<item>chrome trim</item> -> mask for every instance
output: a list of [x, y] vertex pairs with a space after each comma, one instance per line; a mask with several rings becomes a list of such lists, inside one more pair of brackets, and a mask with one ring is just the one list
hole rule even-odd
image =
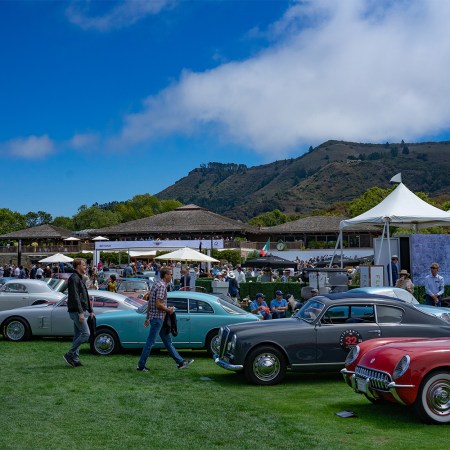
[[343, 376], [343, 378], [345, 382], [349, 382], [348, 381], [347, 375], [354, 375], [355, 372], [353, 371], [348, 371], [345, 367], [343, 370], [342, 368], [340, 372]]
[[416, 386], [414, 385], [401, 385], [394, 383], [396, 382], [392, 382], [388, 384], [389, 390], [389, 391], [397, 401], [398, 402], [403, 405], [407, 405], [406, 404], [400, 397], [397, 391], [397, 388], [413, 388]]
[[233, 365], [222, 360], [218, 357], [214, 360], [216, 364], [223, 368], [227, 370], [234, 371], [238, 371], [243, 370], [244, 365]]

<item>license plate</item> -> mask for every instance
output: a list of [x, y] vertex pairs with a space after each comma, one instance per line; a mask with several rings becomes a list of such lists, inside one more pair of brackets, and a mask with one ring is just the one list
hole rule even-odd
[[367, 389], [368, 383], [365, 379], [361, 379], [357, 378], [356, 381], [356, 387], [359, 392], [363, 393], [367, 393]]

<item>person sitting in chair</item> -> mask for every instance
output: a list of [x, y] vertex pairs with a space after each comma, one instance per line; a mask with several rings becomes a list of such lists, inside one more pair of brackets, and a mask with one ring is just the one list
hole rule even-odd
[[283, 297], [283, 293], [281, 290], [277, 290], [275, 293], [276, 298], [272, 300], [270, 304], [272, 316], [273, 319], [284, 318], [286, 318], [286, 312], [288, 308], [288, 304], [287, 302]]
[[255, 297], [255, 300], [250, 303], [250, 309], [251, 313], [256, 314], [261, 314], [263, 318], [263, 320], [268, 320], [272, 318], [270, 311], [267, 304], [264, 299], [265, 295], [261, 293], [257, 293]]

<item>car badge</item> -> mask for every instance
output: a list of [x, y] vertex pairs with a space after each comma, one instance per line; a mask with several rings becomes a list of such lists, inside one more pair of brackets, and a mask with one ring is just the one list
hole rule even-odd
[[370, 364], [373, 364], [375, 362], [375, 358], [373, 358], [370, 360]]

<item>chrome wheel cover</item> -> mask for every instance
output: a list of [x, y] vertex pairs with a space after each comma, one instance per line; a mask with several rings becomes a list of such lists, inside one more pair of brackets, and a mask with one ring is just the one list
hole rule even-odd
[[217, 335], [213, 337], [210, 343], [210, 349], [213, 355], [214, 354], [219, 354], [220, 346], [220, 340], [218, 335]]
[[5, 333], [8, 338], [12, 341], [17, 341], [21, 340], [25, 336], [26, 330], [24, 325], [21, 321], [15, 320], [9, 322], [5, 328]]
[[430, 412], [435, 415], [441, 417], [445, 416], [449, 416], [450, 421], [450, 380], [443, 378], [435, 380], [427, 389], [426, 394], [426, 400], [427, 406]]
[[114, 350], [115, 346], [115, 342], [114, 339], [110, 333], [99, 333], [95, 338], [94, 345], [96, 352], [101, 355], [107, 355], [111, 354]]
[[275, 379], [279, 375], [281, 368], [280, 360], [277, 356], [270, 352], [264, 352], [259, 355], [254, 359], [253, 364], [253, 373], [258, 379], [262, 381], [269, 382]]

